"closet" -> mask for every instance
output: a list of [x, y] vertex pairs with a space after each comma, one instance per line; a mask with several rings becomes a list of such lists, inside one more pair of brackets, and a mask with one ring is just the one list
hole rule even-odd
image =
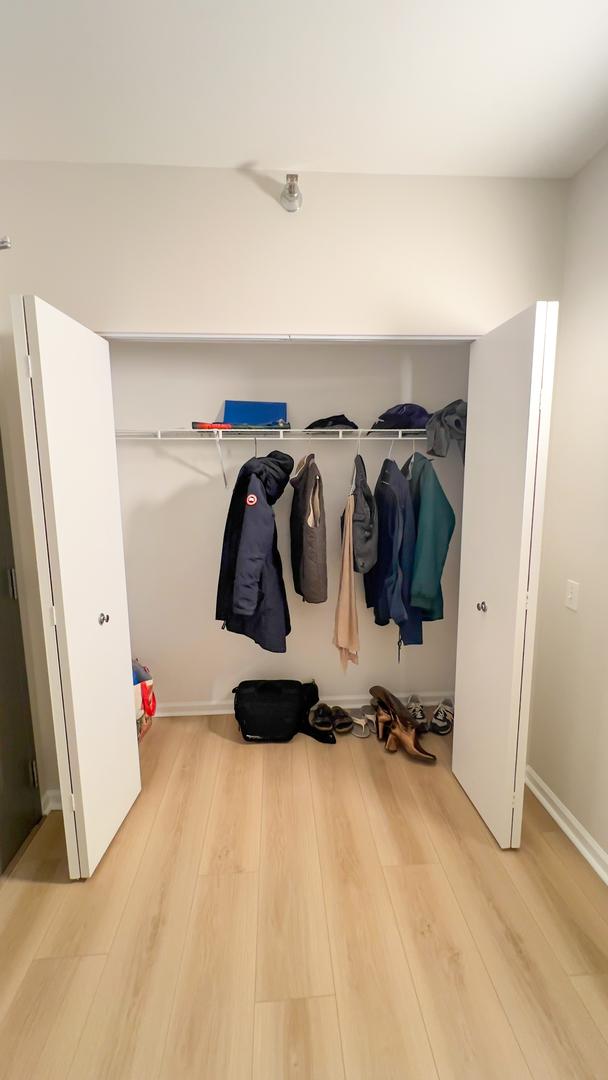
[[[297, 337], [288, 335], [251, 339], [191, 335], [95, 334], [33, 296], [13, 300], [15, 352], [27, 462], [46, 656], [71, 877], [90, 876], [139, 792], [140, 782], [130, 679], [130, 648], [152, 665], [164, 713], [228, 712], [234, 684], [250, 677], [316, 678], [323, 699], [347, 705], [364, 703], [371, 683], [383, 683], [399, 694], [416, 691], [428, 702], [457, 689], [453, 770], [501, 847], [519, 846], [544, 489], [558, 304], [541, 302], [479, 339]], [[399, 402], [414, 401], [434, 410], [459, 396], [469, 400], [466, 463], [455, 446], [433, 465], [456, 514], [457, 524], [444, 574], [445, 619], [425, 626], [425, 645], [397, 651], [397, 627], [377, 628], [359, 590], [360, 664], [343, 674], [331, 640], [339, 560], [339, 519], [349, 488], [354, 454], [361, 449], [373, 489], [383, 458], [392, 454], [399, 465], [425, 442], [385, 432], [366, 434], [379, 412]], [[215, 590], [226, 510], [238, 468], [250, 455], [282, 448], [296, 460], [313, 450], [323, 477], [328, 528], [329, 601], [321, 606], [304, 605], [288, 588], [293, 630], [284, 657], [265, 653], [250, 642], [224, 632], [214, 620]], [[287, 400], [292, 431], [224, 436], [189, 431], [192, 420], [215, 421], [226, 398]], [[314, 419], [344, 411], [363, 431], [302, 433]], [[286, 581], [291, 584], [288, 533], [289, 489], [275, 508]]]

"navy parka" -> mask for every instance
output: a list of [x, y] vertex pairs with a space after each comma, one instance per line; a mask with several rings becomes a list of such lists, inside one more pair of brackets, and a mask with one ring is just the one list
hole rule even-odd
[[240, 470], [232, 496], [225, 529], [217, 594], [216, 618], [223, 621], [227, 630], [250, 637], [264, 649], [274, 652], [286, 652], [286, 637], [291, 629], [281, 561], [278, 549], [276, 526], [272, 506], [284, 491], [294, 464], [291, 456], [273, 450], [269, 455], [250, 459]]

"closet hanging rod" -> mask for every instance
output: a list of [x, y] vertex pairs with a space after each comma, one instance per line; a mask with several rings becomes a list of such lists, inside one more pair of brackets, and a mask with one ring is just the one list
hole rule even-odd
[[263, 440], [268, 441], [315, 441], [354, 442], [365, 439], [373, 441], [413, 441], [426, 440], [427, 434], [425, 429], [297, 429], [290, 428], [244, 429], [235, 428], [231, 429], [168, 429], [140, 430], [120, 429], [115, 432], [118, 441], [177, 441], [230, 442]]

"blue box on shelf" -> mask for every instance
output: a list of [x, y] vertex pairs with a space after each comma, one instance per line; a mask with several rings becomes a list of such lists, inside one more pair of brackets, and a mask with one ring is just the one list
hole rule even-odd
[[275, 426], [281, 421], [286, 422], [287, 418], [287, 404], [283, 402], [243, 401], [226, 400], [224, 410], [224, 423], [229, 423], [236, 427], [240, 425]]

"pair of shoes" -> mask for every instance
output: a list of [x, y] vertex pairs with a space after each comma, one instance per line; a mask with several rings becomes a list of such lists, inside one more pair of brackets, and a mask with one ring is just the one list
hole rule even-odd
[[[417, 721], [411, 709], [406, 706], [394, 695], [383, 686], [375, 686], [370, 689], [370, 693], [376, 704], [376, 710], [379, 732], [382, 719], [382, 728], [386, 730], [387, 723], [386, 718], [390, 718], [390, 723], [385, 748], [387, 752], [392, 753], [396, 751], [400, 745], [412, 757], [432, 764], [437, 760], [435, 755], [424, 749], [420, 741], [424, 721]], [[424, 717], [422, 706], [418, 698], [416, 712]]]
[[367, 738], [373, 733], [377, 733], [376, 715], [372, 708], [366, 707], [351, 710], [350, 715], [353, 722], [352, 734], [358, 738]]
[[450, 734], [452, 732], [454, 724], [454, 704], [451, 698], [444, 698], [436, 708], [433, 715], [433, 719], [429, 725], [429, 729], [432, 733], [443, 736]]
[[[405, 708], [409, 717], [420, 733], [429, 730], [426, 719], [426, 714], [418, 696], [413, 694], [408, 697]], [[372, 704], [376, 712], [377, 728], [378, 739], [386, 739], [392, 722], [392, 715], [389, 709], [380, 701], [372, 698]], [[395, 701], [400, 700], [395, 697]], [[400, 701], [399, 704], [404, 708]], [[378, 688], [382, 690], [385, 688]]]
[[346, 734], [353, 730], [353, 720], [346, 711], [339, 706], [331, 707], [324, 703], [320, 702], [311, 711], [309, 715], [309, 723], [319, 731], [333, 731], [337, 734]]

